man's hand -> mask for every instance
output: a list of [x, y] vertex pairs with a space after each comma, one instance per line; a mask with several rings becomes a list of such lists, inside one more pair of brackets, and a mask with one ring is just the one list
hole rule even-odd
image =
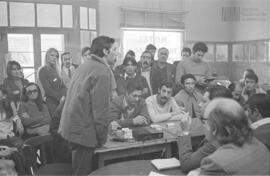
[[21, 117], [26, 118], [30, 118], [29, 114], [25, 112], [23, 113], [22, 113]]
[[134, 118], [133, 119], [133, 124], [136, 125], [145, 125], [143, 124], [147, 125], [148, 123], [147, 119], [143, 116], [140, 115]]
[[122, 127], [117, 123], [119, 122], [113, 121], [112, 121], [110, 125], [111, 125], [111, 129], [112, 131], [116, 131], [118, 129]]
[[180, 109], [175, 110], [177, 111], [171, 112], [172, 117], [179, 115], [185, 112], [183, 110], [185, 109], [182, 108], [178, 108]]

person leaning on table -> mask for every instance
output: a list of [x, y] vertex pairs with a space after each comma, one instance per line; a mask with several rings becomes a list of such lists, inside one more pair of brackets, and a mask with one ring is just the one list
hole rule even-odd
[[145, 101], [142, 97], [143, 93], [143, 87], [139, 82], [133, 81], [132, 82], [128, 82], [126, 87], [125, 94], [123, 95], [118, 96], [112, 100], [110, 108], [110, 116], [112, 120], [111, 124], [112, 130], [116, 130], [118, 126], [119, 127], [127, 127], [140, 126], [144, 126], [150, 124], [150, 120], [148, 112]]
[[170, 82], [162, 82], [159, 87], [158, 89], [158, 93], [147, 98], [146, 101], [148, 111], [152, 122], [155, 123], [162, 122], [170, 120], [181, 120], [182, 117], [184, 113], [183, 111], [183, 107], [179, 107], [176, 102], [174, 98], [173, 96], [172, 98], [173, 88], [173, 84]]
[[[188, 172], [195, 169], [200, 167], [200, 163], [203, 158], [209, 155], [215, 151], [218, 147], [220, 145], [214, 141], [210, 141], [212, 140], [208, 138], [208, 131], [206, 131], [206, 137], [204, 140], [204, 142], [201, 147], [200, 147], [194, 152], [193, 153], [191, 141], [191, 136], [188, 134], [181, 136], [178, 140], [179, 159], [181, 163], [181, 170], [184, 172]], [[226, 88], [222, 86], [215, 86], [208, 89], [207, 90], [204, 94], [203, 99], [202, 111], [204, 111], [205, 107], [209, 104], [209, 102], [215, 98], [220, 97], [232, 98], [232, 95], [230, 91]], [[204, 123], [203, 118], [200, 119], [202, 119], [202, 123]]]

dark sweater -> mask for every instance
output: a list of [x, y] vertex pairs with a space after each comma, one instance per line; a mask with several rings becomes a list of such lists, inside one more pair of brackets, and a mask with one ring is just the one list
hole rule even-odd
[[49, 67], [45, 66], [41, 68], [39, 72], [39, 78], [43, 88], [44, 89], [46, 98], [53, 100], [58, 106], [61, 97], [66, 94], [66, 88], [63, 81], [61, 79], [57, 73], [55, 69], [50, 69]]
[[132, 114], [128, 116], [126, 111], [126, 107], [127, 107], [124, 102], [124, 95], [116, 97], [111, 103], [110, 110], [110, 116], [112, 119], [112, 121], [117, 121], [119, 125], [120, 125], [123, 127], [129, 127], [134, 126], [133, 123], [133, 118], [137, 117], [139, 115], [143, 116], [149, 120], [148, 122], [150, 123], [150, 119], [149, 114], [147, 109], [146, 104], [144, 99], [140, 99]]
[[[38, 108], [37, 105], [29, 101], [27, 102], [22, 102], [22, 103], [19, 109], [19, 112], [18, 112], [21, 119], [24, 127], [29, 128], [31, 128], [45, 125], [50, 124], [50, 117], [48, 109], [45, 103], [43, 106], [43, 110], [41, 112]], [[25, 114], [27, 114], [31, 117], [26, 117]]]

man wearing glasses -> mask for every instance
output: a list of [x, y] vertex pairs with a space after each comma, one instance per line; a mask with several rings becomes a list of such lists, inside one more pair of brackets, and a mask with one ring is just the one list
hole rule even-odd
[[[181, 170], [184, 172], [188, 172], [192, 170], [196, 169], [200, 167], [200, 163], [202, 159], [211, 154], [218, 148], [218, 144], [210, 138], [208, 133], [209, 129], [208, 130], [206, 126], [206, 132], [205, 136], [206, 136], [202, 145], [194, 152], [193, 153], [191, 141], [191, 136], [187, 133], [180, 137], [178, 141], [179, 157], [179, 159], [181, 163]], [[215, 98], [220, 97], [228, 98], [232, 98], [232, 95], [230, 91], [226, 88], [222, 86], [216, 86], [209, 88], [205, 93], [203, 97], [203, 102], [201, 106], [203, 113], [205, 109], [209, 102]], [[201, 120], [204, 125], [207, 119], [201, 116]], [[190, 124], [187, 124], [189, 127], [190, 128]]]

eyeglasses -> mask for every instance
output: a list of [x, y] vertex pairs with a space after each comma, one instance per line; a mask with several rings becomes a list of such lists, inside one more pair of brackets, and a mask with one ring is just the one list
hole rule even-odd
[[30, 95], [34, 93], [37, 93], [39, 91], [36, 89], [32, 90], [27, 91], [27, 94]]
[[13, 68], [10, 70], [17, 71], [18, 70], [19, 71], [22, 69], [20, 68], [15, 67], [17, 68]]

